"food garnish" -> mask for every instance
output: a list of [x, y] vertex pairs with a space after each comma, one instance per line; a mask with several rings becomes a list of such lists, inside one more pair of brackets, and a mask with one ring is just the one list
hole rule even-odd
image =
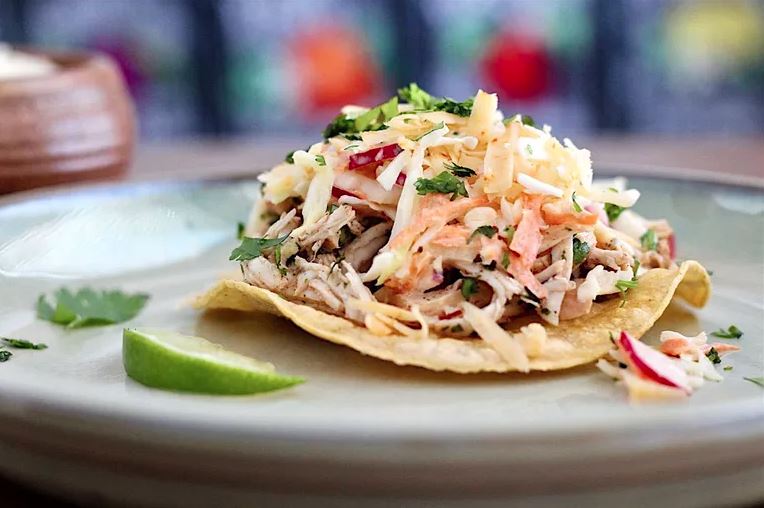
[[743, 332], [738, 328], [734, 325], [730, 325], [726, 330], [720, 329], [711, 333], [714, 337], [729, 339], [738, 339], [743, 336]]
[[45, 294], [39, 296], [37, 303], [37, 314], [38, 318], [71, 328], [107, 325], [123, 322], [131, 319], [139, 313], [149, 299], [149, 295], [142, 293], [128, 294], [118, 290], [106, 290], [100, 291], [85, 287], [73, 292], [66, 288], [60, 288], [54, 293], [50, 304]]
[[200, 337], [189, 336], [165, 330], [150, 330], [124, 329], [123, 334], [123, 365], [128, 376], [142, 384], [156, 388], [199, 393], [237, 395], [264, 392], [290, 387], [303, 382], [302, 378], [278, 374], [272, 364], [255, 360], [249, 357], [229, 351], [220, 346]]
[[695, 337], [688, 337], [673, 331], [662, 331], [660, 349], [657, 350], [635, 339], [627, 331], [621, 331], [619, 338], [614, 343], [616, 348], [610, 351], [608, 359], [600, 359], [596, 365], [600, 370], [614, 379], [622, 381], [628, 389], [631, 400], [637, 402], [652, 400], [683, 399], [704, 384], [704, 380], [720, 381], [724, 378], [714, 369], [714, 365], [721, 362], [721, 354], [731, 352], [732, 350], [717, 351], [715, 347], [706, 343], [706, 335], [703, 331]]

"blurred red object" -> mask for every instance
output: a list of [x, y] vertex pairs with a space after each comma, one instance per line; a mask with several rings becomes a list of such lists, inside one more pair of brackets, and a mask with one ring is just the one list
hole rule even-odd
[[290, 42], [290, 51], [293, 57], [293, 68], [296, 73], [294, 77], [298, 91], [298, 99], [310, 115], [328, 109], [335, 110], [344, 105], [351, 103], [362, 103], [369, 100], [377, 93], [380, 80], [378, 67], [374, 61], [366, 41], [353, 31], [345, 27], [328, 23], [319, 29], [309, 30], [298, 35]]
[[490, 85], [496, 88], [502, 97], [509, 99], [522, 100], [540, 99], [549, 89], [552, 62], [542, 39], [531, 35], [505, 32], [501, 32], [489, 42], [481, 62], [481, 72]]

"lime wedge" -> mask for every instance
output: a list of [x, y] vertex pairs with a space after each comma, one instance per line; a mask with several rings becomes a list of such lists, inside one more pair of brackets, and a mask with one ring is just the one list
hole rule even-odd
[[127, 375], [139, 383], [156, 388], [210, 394], [250, 394], [275, 390], [292, 386], [303, 382], [302, 378], [276, 374], [274, 365], [229, 351], [203, 338], [162, 330], [151, 330], [123, 329], [123, 364]]

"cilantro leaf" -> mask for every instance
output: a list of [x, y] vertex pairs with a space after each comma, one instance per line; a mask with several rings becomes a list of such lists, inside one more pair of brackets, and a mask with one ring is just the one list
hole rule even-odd
[[241, 241], [244, 237], [245, 229], [245, 224], [242, 222], [238, 222], [237, 225], [237, 234], [236, 238]]
[[358, 139], [354, 136], [357, 132], [354, 120], [347, 117], [347, 115], [340, 113], [327, 125], [322, 134], [325, 140], [336, 136], [343, 135], [349, 139]]
[[384, 122], [392, 118], [398, 114], [398, 97], [393, 97], [388, 101], [365, 112], [354, 119], [354, 124], [355, 132], [361, 132], [373, 130], [380, 130], [384, 128]]
[[477, 279], [468, 277], [464, 278], [462, 283], [461, 292], [464, 298], [467, 299], [478, 292]]
[[455, 175], [462, 178], [466, 177], [475, 176], [476, 172], [470, 168], [456, 164], [451, 162], [444, 164], [444, 167], [450, 171]]
[[284, 161], [290, 164], [294, 164], [294, 153], [298, 150], [293, 150], [286, 155]]
[[503, 255], [501, 264], [505, 270], [509, 267], [510, 261], [510, 257], [508, 252], [504, 252]]
[[576, 200], [576, 194], [574, 191], [571, 198], [574, 210], [578, 213], [580, 213], [584, 210], [582, 208]]
[[743, 377], [743, 379], [749, 381], [762, 387], [764, 387], [764, 377]]
[[432, 108], [436, 111], [442, 111], [454, 114], [459, 116], [466, 117], [470, 116], [474, 102], [474, 98], [469, 98], [463, 101], [459, 102], [449, 98], [444, 98], [436, 103]]
[[49, 303], [45, 295], [40, 295], [37, 302], [37, 314], [38, 318], [71, 328], [105, 325], [123, 322], [133, 318], [139, 313], [149, 299], [149, 295], [143, 293], [127, 294], [117, 290], [111, 290], [97, 291], [90, 288], [83, 288], [73, 292], [65, 288], [61, 288], [54, 293], [53, 304]]
[[474, 237], [478, 235], [482, 235], [491, 238], [498, 233], [498, 229], [494, 226], [489, 225], [485, 225], [479, 227], [475, 229], [468, 239], [467, 243], [471, 242]]
[[534, 119], [530, 115], [520, 114], [519, 113], [509, 117], [504, 120], [504, 123], [507, 124], [515, 120], [519, 120], [523, 125], [534, 127], [536, 126]]
[[0, 341], [4, 344], [14, 348], [21, 349], [25, 349], [42, 350], [47, 349], [47, 345], [42, 343], [36, 344], [27, 340], [22, 339], [8, 338], [4, 337], [0, 337]]
[[469, 98], [463, 101], [459, 102], [449, 98], [438, 98], [433, 96], [419, 87], [416, 83], [412, 83], [407, 86], [398, 90], [398, 97], [403, 101], [414, 106], [417, 111], [442, 111], [465, 117], [470, 115], [474, 104], [474, 98]]
[[656, 250], [658, 242], [656, 234], [654, 230], [648, 229], [640, 238], [641, 245], [643, 249], [647, 251], [652, 251]]
[[715, 348], [711, 347], [710, 349], [705, 355], [713, 364], [717, 364], [721, 363], [721, 359], [719, 355], [717, 350]]
[[711, 335], [719, 338], [732, 339], [738, 339], [742, 337], [743, 333], [741, 330], [734, 325], [730, 325], [727, 330], [721, 329], [711, 333]]
[[604, 207], [608, 218], [610, 222], [615, 221], [622, 213], [626, 208], [610, 203], [605, 203]]
[[581, 263], [586, 260], [590, 252], [591, 248], [589, 244], [580, 240], [575, 236], [573, 238], [573, 263], [576, 265]]
[[0, 363], [2, 363], [8, 361], [13, 354], [9, 351], [4, 350], [0, 350]]
[[426, 110], [431, 109], [436, 101], [437, 100], [427, 92], [422, 89], [415, 83], [411, 83], [407, 86], [398, 90], [398, 97], [403, 101], [414, 106], [417, 110]]
[[452, 194], [451, 200], [455, 200], [457, 196], [468, 197], [464, 182], [448, 171], [443, 171], [432, 179], [422, 178], [418, 178], [414, 184], [418, 194], [423, 195], [433, 193]]
[[234, 249], [231, 253], [229, 260], [234, 261], [245, 261], [257, 258], [263, 255], [263, 251], [279, 246], [286, 241], [289, 235], [271, 239], [244, 237], [240, 246]]
[[504, 230], [505, 235], [507, 239], [507, 242], [510, 243], [513, 239], [514, 235], [516, 231], [516, 228], [512, 226], [507, 226]]
[[316, 155], [315, 158], [315, 160], [319, 166], [326, 166], [326, 161], [324, 156], [322, 155]]
[[638, 287], [638, 281], [634, 280], [618, 280], [615, 284], [616, 288], [624, 294], [628, 289], [632, 289]]

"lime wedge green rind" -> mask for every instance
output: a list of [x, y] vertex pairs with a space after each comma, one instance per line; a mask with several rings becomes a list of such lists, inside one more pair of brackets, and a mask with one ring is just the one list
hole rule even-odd
[[227, 350], [203, 338], [183, 335], [174, 332], [154, 330], [123, 329], [123, 364], [128, 377], [147, 386], [168, 390], [221, 395], [245, 395], [271, 391], [290, 387], [304, 382], [303, 378], [278, 374], [272, 365]]

